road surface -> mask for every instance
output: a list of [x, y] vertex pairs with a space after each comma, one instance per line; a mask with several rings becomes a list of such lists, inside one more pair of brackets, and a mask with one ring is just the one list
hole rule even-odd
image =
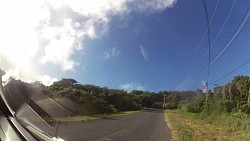
[[171, 141], [171, 135], [170, 131], [167, 127], [167, 123], [165, 122], [164, 115], [164, 111], [155, 109], [148, 109], [143, 111], [129, 115], [111, 118], [106, 119], [102, 119], [90, 121], [74, 122], [67, 122], [61, 123], [58, 129], [58, 136], [62, 138], [67, 141]]

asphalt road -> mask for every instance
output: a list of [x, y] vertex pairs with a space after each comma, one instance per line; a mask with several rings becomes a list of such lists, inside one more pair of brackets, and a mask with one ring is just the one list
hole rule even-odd
[[58, 136], [62, 138], [67, 141], [171, 141], [171, 136], [170, 131], [167, 127], [167, 123], [165, 122], [163, 110], [151, 109], [143, 111], [129, 115], [117, 117], [112, 118], [81, 122], [69, 122], [61, 123], [58, 129]]

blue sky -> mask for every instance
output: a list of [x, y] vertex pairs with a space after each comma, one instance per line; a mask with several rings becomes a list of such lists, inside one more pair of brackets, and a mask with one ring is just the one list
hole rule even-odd
[[[52, 33], [47, 34], [42, 34], [40, 40], [38, 49], [44, 54], [37, 53], [34, 60], [29, 62], [34, 67], [31, 67], [37, 72], [33, 75], [47, 76], [52, 80], [57, 80], [63, 78], [73, 78], [84, 84], [91, 84], [129, 90], [136, 89], [152, 91], [169, 90], [193, 90], [202, 88], [201, 81], [207, 81], [212, 82], [217, 79], [228, 73], [250, 59], [250, 21], [247, 19], [244, 24], [238, 35], [218, 59], [210, 68], [210, 74], [207, 79], [207, 70], [200, 74], [208, 65], [208, 56], [206, 53], [208, 49], [207, 33], [202, 41], [203, 34], [206, 30], [206, 22], [202, 0], [180, 0], [176, 1], [172, 0], [153, 0], [158, 4], [148, 3], [144, 0], [128, 2], [120, 0], [121, 5], [114, 5], [117, 10], [107, 9], [104, 11], [109, 14], [99, 17], [98, 21], [94, 18], [87, 15], [69, 2], [61, 6], [49, 5], [50, 19], [48, 26], [55, 30], [54, 24], [60, 23], [60, 17], [53, 18], [53, 14], [62, 10], [63, 16], [63, 27], [58, 36], [65, 41], [70, 42], [63, 42], [56, 38], [58, 42], [54, 42], [49, 38]], [[212, 62], [234, 35], [245, 17], [250, 18], [249, 14], [250, 1], [234, 0], [229, 0], [225, 1], [221, 0], [207, 0], [208, 15], [211, 21], [210, 25], [211, 35], [211, 42], [213, 42], [226, 19], [233, 5], [233, 9], [221, 32], [211, 48], [211, 60]], [[231, 80], [236, 75], [250, 75], [250, 62], [227, 77], [215, 83], [221, 85]], [[47, 31], [48, 28], [43, 25], [40, 31]], [[73, 41], [69, 38], [67, 34], [73, 34]], [[57, 51], [50, 53], [50, 50], [54, 47]], [[62, 45], [61, 49], [53, 46]], [[213, 84], [208, 87], [213, 89]]]

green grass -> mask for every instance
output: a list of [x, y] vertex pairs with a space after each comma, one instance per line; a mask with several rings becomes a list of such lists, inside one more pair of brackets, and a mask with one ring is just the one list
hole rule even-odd
[[187, 141], [191, 141], [193, 140], [193, 136], [194, 132], [193, 129], [186, 125], [186, 121], [182, 114], [178, 113], [180, 112], [176, 110], [167, 110], [165, 111], [167, 118], [167, 120], [169, 128], [171, 128], [172, 132], [173, 140], [176, 141], [180, 140]]
[[55, 119], [58, 121], [65, 122], [82, 121], [96, 120], [99, 119], [106, 119], [115, 117], [127, 115], [139, 112], [140, 111], [123, 111], [125, 112], [121, 112], [110, 114], [105, 114], [89, 115], [79, 115], [71, 117], [59, 118]]
[[250, 141], [250, 118], [248, 117], [241, 118], [232, 116], [233, 115], [226, 114], [210, 116], [205, 118], [201, 119], [199, 114], [195, 113], [181, 112], [183, 111], [177, 110], [166, 110], [166, 115], [172, 131], [174, 138], [174, 140], [185, 141], [220, 141]]

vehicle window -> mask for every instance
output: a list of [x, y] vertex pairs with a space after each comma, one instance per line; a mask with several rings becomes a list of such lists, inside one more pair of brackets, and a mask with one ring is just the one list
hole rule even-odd
[[[198, 0], [91, 0], [2, 0], [0, 4], [0, 83], [0, 114], [0, 123], [1, 127], [0, 138], [8, 140], [36, 140], [97, 141], [112, 140], [133, 141], [146, 140], [144, 141], [189, 140], [249, 140], [250, 122], [250, 21], [250, 1], [232, 0]], [[7, 129], [11, 129], [10, 134], [7, 134]]]

